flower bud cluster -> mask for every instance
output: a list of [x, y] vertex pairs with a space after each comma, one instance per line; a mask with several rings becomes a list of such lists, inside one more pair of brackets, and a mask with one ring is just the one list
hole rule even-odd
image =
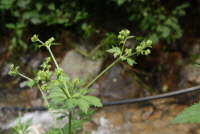
[[46, 61], [44, 61], [42, 65], [40, 65], [43, 69], [44, 70], [49, 70], [51, 68], [51, 64], [50, 66], [49, 63], [51, 60], [51, 59], [52, 58], [48, 57], [47, 56]]
[[48, 82], [46, 81], [50, 81], [50, 77], [52, 73], [51, 71], [47, 70], [46, 71], [40, 70], [37, 74], [37, 76], [35, 80], [38, 82], [41, 81], [43, 83]]
[[130, 55], [132, 53], [132, 49], [127, 49], [126, 47], [125, 52], [126, 54]]
[[151, 48], [152, 46], [152, 42], [153, 41], [149, 40], [146, 42], [143, 41], [143, 43], [142, 41], [140, 45], [136, 47], [136, 51], [137, 55], [142, 54], [142, 55], [146, 55], [150, 54], [151, 51], [147, 48]]
[[55, 39], [52, 37], [51, 38], [47, 40], [44, 44], [46, 45], [44, 46], [47, 46], [51, 44], [52, 44]]
[[123, 30], [119, 32], [118, 39], [123, 40], [121, 41], [126, 40], [126, 38], [130, 33], [130, 31], [128, 30]]
[[78, 84], [79, 82], [79, 81], [76, 77], [73, 81], [74, 84]]
[[18, 67], [14, 67], [13, 63], [11, 66], [10, 64], [10, 68], [9, 75], [14, 76], [19, 73], [18, 72], [19, 67], [17, 66]]
[[60, 75], [61, 76], [63, 73], [63, 69], [61, 68], [59, 68], [55, 70], [55, 74], [58, 79]]

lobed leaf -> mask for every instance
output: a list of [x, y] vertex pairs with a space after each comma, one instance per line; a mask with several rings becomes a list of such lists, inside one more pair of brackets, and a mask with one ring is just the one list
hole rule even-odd
[[30, 86], [28, 87], [33, 88], [34, 84], [35, 86], [35, 81], [33, 80], [28, 81], [26, 82], [27, 86]]
[[52, 92], [52, 90], [49, 96], [47, 96], [47, 99], [54, 98], [60, 98], [58, 97], [63, 98], [67, 98], [63, 92], [62, 91], [58, 92], [60, 91]]
[[102, 105], [100, 101], [101, 100], [96, 97], [89, 95], [85, 96], [82, 96], [80, 97], [88, 102], [88, 103], [93, 105], [97, 107], [102, 107]]
[[68, 99], [63, 103], [65, 103], [65, 107], [68, 111], [72, 111], [73, 108], [77, 106], [78, 105], [74, 103], [74, 99], [76, 98], [71, 98], [73, 99]]
[[107, 52], [114, 53], [114, 57], [118, 56], [119, 54], [120, 56], [121, 51], [119, 47], [112, 47], [112, 49], [107, 50]]
[[136, 61], [130, 58], [127, 58], [127, 62], [130, 66], [134, 66], [133, 65], [138, 63], [134, 62]]
[[183, 113], [178, 114], [175, 118], [175, 119], [168, 123], [167, 126], [174, 123], [184, 123], [188, 122], [195, 123], [200, 123], [200, 109], [199, 111], [200, 107], [200, 102], [198, 103], [197, 103], [193, 105], [188, 108], [186, 108], [181, 112]]
[[83, 112], [87, 113], [87, 112], [89, 108], [89, 103], [85, 100], [81, 98], [76, 98], [78, 99], [74, 98], [73, 101], [74, 104], [78, 105]]
[[96, 91], [98, 88], [94, 88], [96, 89], [85, 90], [85, 91], [81, 93], [83, 95], [88, 94], [88, 93]]

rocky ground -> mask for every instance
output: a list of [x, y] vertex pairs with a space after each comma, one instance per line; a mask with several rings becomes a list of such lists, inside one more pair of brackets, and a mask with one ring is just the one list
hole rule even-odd
[[168, 123], [173, 120], [175, 116], [181, 112], [184, 108], [188, 107], [188, 105], [186, 105], [176, 104], [175, 99], [176, 98], [169, 98], [165, 99], [161, 99], [155, 100], [149, 102], [145, 102], [137, 104], [129, 104], [114, 106], [105, 107], [97, 110], [95, 114], [94, 114], [91, 122], [87, 123], [84, 124], [84, 132], [81, 134], [85, 134], [92, 131], [92, 134], [148, 134], [200, 134], [199, 124], [193, 124], [189, 123], [181, 124], [173, 124], [166, 127], [167, 123]]

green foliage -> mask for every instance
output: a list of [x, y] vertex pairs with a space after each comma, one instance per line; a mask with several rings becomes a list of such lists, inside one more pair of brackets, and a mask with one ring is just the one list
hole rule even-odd
[[[125, 44], [127, 40], [134, 37], [129, 35], [131, 31], [127, 30], [122, 30], [118, 36], [119, 42], [119, 46], [114, 47], [106, 51], [114, 54], [114, 57], [118, 59], [114, 62], [104, 70], [95, 78], [88, 84], [83, 88], [81, 88], [82, 84], [78, 79], [71, 79], [68, 75], [64, 73], [62, 68], [59, 67], [57, 62], [51, 50], [51, 45], [59, 45], [58, 43], [54, 43], [54, 38], [49, 38], [46, 42], [42, 42], [38, 37], [38, 35], [35, 35], [30, 39], [34, 42], [38, 42], [42, 45], [38, 45], [38, 47], [46, 47], [52, 57], [47, 57], [45, 61], [40, 65], [41, 69], [38, 71], [33, 79], [27, 77], [20, 73], [19, 72], [19, 67], [15, 67], [14, 65], [11, 65], [9, 75], [15, 75], [17, 74], [27, 79], [28, 79], [27, 85], [32, 88], [32, 87], [37, 85], [47, 105], [48, 109], [52, 115], [57, 125], [58, 129], [52, 129], [52, 131], [47, 134], [57, 134], [55, 133], [64, 134], [68, 134], [75, 133], [81, 130], [82, 123], [89, 119], [87, 116], [93, 114], [90, 112], [88, 113], [90, 107], [92, 106], [99, 107], [103, 107], [99, 99], [93, 96], [87, 94], [96, 90], [96, 89], [91, 90], [87, 89], [98, 79], [109, 69], [118, 62], [126, 60], [128, 64], [132, 66], [136, 63], [130, 56], [143, 54], [148, 55], [150, 52], [149, 48], [151, 47], [152, 43], [151, 41], [143, 42], [138, 46], [136, 48], [134, 53], [132, 49], [125, 48]], [[61, 109], [66, 109], [68, 113], [69, 122], [65, 126], [64, 128], [61, 128], [58, 122], [58, 118], [55, 117], [55, 112], [52, 111]], [[80, 114], [80, 119], [76, 120], [76, 118], [72, 119], [72, 113], [76, 107], [77, 107], [84, 113], [87, 115]], [[53, 61], [56, 67], [55, 71], [51, 71], [51, 67], [50, 62]], [[44, 92], [48, 92], [48, 96], [44, 96]]]
[[170, 10], [164, 5], [163, 5], [161, 0], [154, 1], [152, 0], [136, 0], [132, 1], [126, 5], [125, 4], [127, 10], [131, 15], [129, 16], [129, 20], [139, 25], [136, 26], [139, 27], [139, 30], [142, 31], [147, 38], [152, 40], [155, 44], [158, 40], [165, 40], [169, 43], [174, 41], [182, 36], [182, 30], [179, 24], [178, 17], [186, 15], [185, 9], [190, 6], [188, 2], [183, 3], [171, 10]]
[[19, 118], [18, 118], [16, 126], [12, 128], [14, 129], [12, 129], [13, 133], [11, 134], [28, 134], [30, 130], [31, 129], [28, 129], [31, 124], [32, 120], [32, 118], [31, 118], [24, 122], [21, 121], [21, 117], [19, 113]]
[[[44, 27], [51, 26], [56, 26], [57, 29], [64, 29], [67, 27], [73, 26], [83, 38], [87, 39], [91, 38], [92, 34], [96, 33], [105, 26], [103, 23], [98, 21], [99, 18], [107, 23], [107, 19], [109, 21], [113, 21], [111, 18], [105, 18], [105, 15], [115, 16], [118, 17], [119, 22], [121, 26], [125, 26], [132, 29], [136, 31], [140, 31], [142, 36], [152, 40], [154, 44], [159, 40], [164, 40], [169, 43], [174, 41], [182, 36], [182, 30], [179, 23], [178, 17], [186, 15], [185, 9], [189, 6], [188, 2], [181, 3], [176, 1], [175, 4], [179, 4], [179, 6], [174, 6], [167, 3], [163, 0], [122, 0], [100, 1], [101, 0], [90, 1], [86, 0], [84, 3], [80, 0], [76, 0], [70, 1], [59, 0], [55, 1], [51, 0], [47, 2], [44, 0], [0, 0], [0, 10], [2, 17], [2, 24], [6, 26], [11, 37], [9, 49], [27, 50], [27, 34], [30, 35], [32, 31], [38, 31]], [[103, 56], [103, 52], [101, 50], [94, 54], [98, 55], [93, 57]], [[107, 13], [107, 10], [99, 11], [102, 7], [105, 9], [112, 9], [112, 11]], [[137, 37], [138, 40], [141, 41], [141, 37]], [[35, 43], [31, 45], [34, 47]]]
[[183, 113], [178, 114], [172, 121], [167, 124], [168, 125], [175, 123], [184, 123], [188, 122], [195, 123], [200, 123], [200, 118], [199, 114], [200, 116], [200, 110], [199, 112], [200, 106], [200, 102], [198, 103], [193, 105], [188, 108], [186, 108], [181, 112]]
[[[52, 0], [47, 2], [44, 0], [1, 0], [0, 3], [0, 11], [4, 19], [5, 26], [9, 29], [9, 32], [12, 32], [11, 36], [11, 40], [9, 48], [9, 50], [17, 49], [20, 50], [27, 50], [27, 46], [25, 41], [23, 40], [26, 40], [25, 36], [30, 29], [34, 29], [32, 27], [38, 29], [40, 25], [50, 26], [55, 25], [61, 25], [65, 27], [78, 23], [88, 17], [88, 13], [85, 10], [85, 8], [80, 8], [81, 4], [79, 0], [73, 1], [66, 1], [60, 0], [56, 1], [56, 3]], [[26, 28], [24, 27], [29, 27], [29, 29], [24, 29]], [[9, 14], [10, 18], [7, 17]]]

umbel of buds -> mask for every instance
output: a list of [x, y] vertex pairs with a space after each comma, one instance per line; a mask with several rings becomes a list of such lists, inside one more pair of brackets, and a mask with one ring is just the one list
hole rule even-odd
[[149, 40], [146, 42], [144, 41], [140, 43], [140, 45], [136, 47], [136, 51], [137, 55], [142, 54], [142, 55], [146, 55], [150, 54], [150, 49], [147, 49], [152, 47], [152, 42], [153, 41]]

